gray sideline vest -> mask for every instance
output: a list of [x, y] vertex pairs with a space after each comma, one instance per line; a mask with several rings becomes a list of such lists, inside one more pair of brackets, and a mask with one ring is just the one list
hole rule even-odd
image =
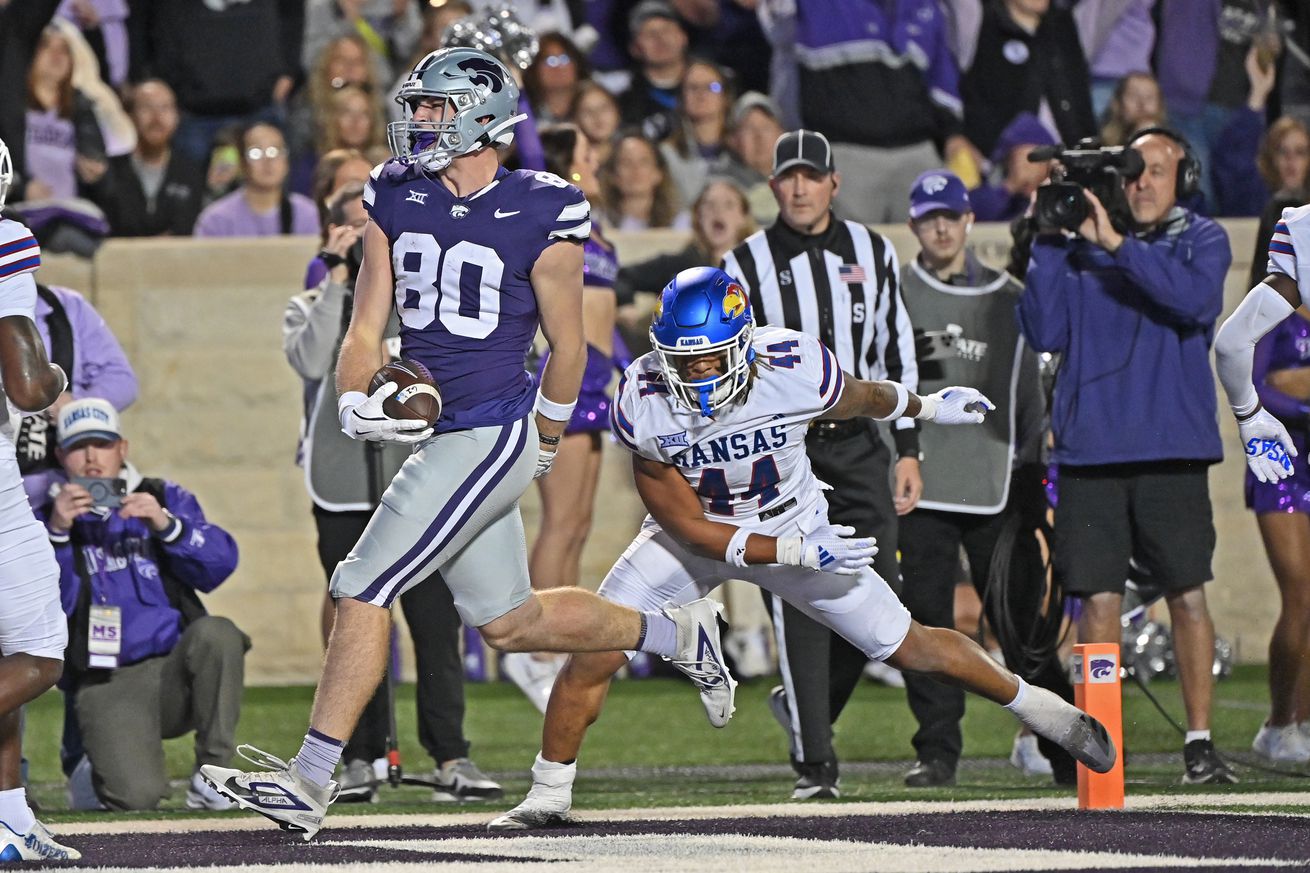
[[[342, 432], [338, 416], [334, 377], [330, 374], [318, 383], [306, 416], [307, 423], [303, 462], [307, 487], [312, 500], [321, 509], [336, 512], [370, 510], [375, 508], [369, 490], [366, 442], [351, 439]], [[411, 446], [383, 442], [381, 487], [385, 489], [411, 452]], [[398, 320], [393, 310], [386, 331], [386, 336], [393, 337], [399, 334]], [[345, 330], [336, 342], [333, 354], [333, 374]]]
[[919, 341], [919, 394], [930, 394], [952, 385], [975, 387], [997, 406], [980, 426], [942, 426], [926, 423], [921, 431], [923, 494], [918, 506], [927, 509], [994, 515], [1006, 508], [1016, 441], [1016, 418], [1021, 361], [1035, 367], [1035, 360], [1027, 350], [1017, 325], [1016, 305], [1023, 286], [1012, 277], [981, 266], [971, 257], [971, 267], [979, 272], [979, 286], [956, 286], [939, 281], [920, 266], [916, 257], [902, 274], [902, 296], [918, 341], [923, 332], [948, 332], [955, 337], [951, 348], [936, 358], [922, 356], [923, 343]]

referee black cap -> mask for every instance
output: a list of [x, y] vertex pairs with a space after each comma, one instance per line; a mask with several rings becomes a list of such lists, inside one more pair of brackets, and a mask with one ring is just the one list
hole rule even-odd
[[776, 141], [774, 149], [773, 175], [777, 176], [796, 166], [807, 166], [821, 173], [828, 174], [835, 171], [830, 143], [822, 133], [802, 129], [785, 133]]

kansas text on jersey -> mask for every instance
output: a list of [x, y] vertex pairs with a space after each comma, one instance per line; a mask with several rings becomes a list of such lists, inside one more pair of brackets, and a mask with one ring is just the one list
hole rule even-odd
[[655, 352], [646, 354], [627, 368], [611, 411], [611, 427], [619, 442], [640, 456], [675, 466], [698, 494], [707, 519], [749, 528], [779, 530], [797, 519], [811, 517], [820, 498], [820, 484], [812, 474], [804, 440], [809, 423], [834, 406], [842, 394], [845, 379], [833, 353], [809, 335], [783, 328], [763, 327], [755, 331], [753, 345], [757, 355], [756, 375], [746, 397], [718, 411], [712, 419], [682, 407], [670, 396]]

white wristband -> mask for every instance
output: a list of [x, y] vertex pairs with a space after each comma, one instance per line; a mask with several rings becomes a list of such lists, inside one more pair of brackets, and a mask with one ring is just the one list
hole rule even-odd
[[791, 537], [777, 537], [776, 542], [776, 563], [795, 566], [800, 566], [803, 550], [803, 537], [793, 536]]
[[569, 422], [577, 402], [576, 397], [575, 400], [566, 404], [558, 403], [549, 399], [539, 390], [537, 394], [534, 411], [547, 419], [558, 422]]
[[344, 430], [346, 427], [345, 422], [345, 418], [349, 411], [361, 403], [369, 399], [365, 393], [358, 391], [348, 391], [341, 394], [338, 401], [338, 412], [339, 422]]
[[898, 382], [891, 381], [886, 384], [889, 384], [893, 387], [897, 395], [897, 404], [891, 413], [884, 417], [876, 418], [883, 421], [894, 420], [902, 417], [908, 405], [909, 393], [905, 386]]
[[736, 567], [748, 567], [745, 557], [750, 532], [742, 528], [738, 528], [729, 541], [725, 554], [725, 562]]

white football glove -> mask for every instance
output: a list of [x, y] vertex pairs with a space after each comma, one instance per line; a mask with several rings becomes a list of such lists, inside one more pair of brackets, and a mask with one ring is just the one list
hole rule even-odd
[[921, 410], [915, 418], [943, 425], [978, 424], [983, 422], [986, 413], [995, 409], [994, 404], [980, 392], [970, 387], [952, 386], [930, 395], [920, 396]]
[[366, 397], [360, 392], [350, 392], [343, 394], [339, 401], [339, 415], [343, 433], [354, 439], [369, 441], [386, 441], [411, 444], [420, 442], [432, 436], [433, 428], [424, 421], [416, 419], [394, 419], [383, 413], [383, 402], [398, 391], [398, 384], [391, 380]]
[[872, 559], [879, 551], [873, 538], [854, 538], [855, 529], [849, 526], [829, 525], [802, 536], [777, 538], [777, 563], [807, 567], [815, 570], [843, 575], [855, 575], [872, 563]]
[[556, 455], [556, 451], [547, 451], [539, 448], [536, 470], [533, 475], [533, 479], [538, 479], [549, 473]]
[[1248, 466], [1260, 482], [1276, 482], [1292, 475], [1293, 469], [1291, 458], [1297, 456], [1297, 450], [1287, 430], [1279, 420], [1265, 409], [1261, 408], [1254, 415], [1237, 425], [1245, 448]]

